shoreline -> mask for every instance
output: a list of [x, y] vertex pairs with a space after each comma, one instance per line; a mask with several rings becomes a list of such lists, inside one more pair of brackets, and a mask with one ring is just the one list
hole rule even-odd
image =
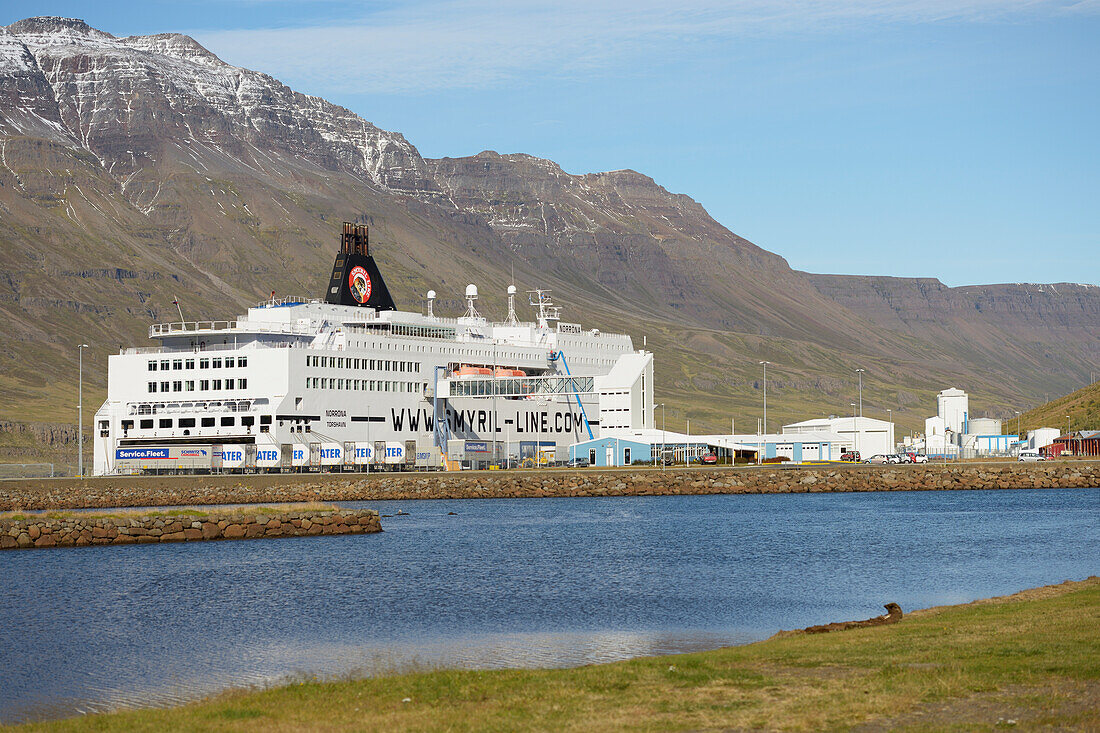
[[821, 634], [787, 631], [758, 642], [713, 650], [562, 669], [463, 670], [444, 669], [367, 678], [301, 682], [257, 690], [235, 689], [177, 707], [129, 710], [24, 724], [17, 730], [59, 730], [193, 728], [237, 730], [390, 729], [400, 728], [464, 730], [532, 728], [549, 729], [716, 727], [811, 730], [870, 726], [874, 729], [905, 727], [984, 727], [1022, 724], [1086, 727], [1100, 723], [1100, 709], [1092, 704], [1100, 693], [1098, 647], [1100, 643], [1100, 577], [1092, 576], [989, 598], [910, 611], [896, 624]]
[[15, 511], [201, 505], [436, 499], [804, 493], [1066, 488], [1100, 488], [1100, 460], [1067, 462], [893, 466], [827, 465], [782, 467], [662, 469], [658, 468], [568, 469], [436, 473], [191, 475], [0, 481], [0, 511]]

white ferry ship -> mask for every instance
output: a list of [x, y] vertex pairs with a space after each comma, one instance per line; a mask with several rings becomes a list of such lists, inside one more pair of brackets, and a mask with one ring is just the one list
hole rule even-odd
[[564, 322], [546, 290], [528, 291], [536, 320], [523, 323], [515, 313], [515, 286], [508, 287], [509, 314], [504, 322], [490, 322], [476, 311], [477, 287], [467, 286], [465, 314], [455, 319], [433, 315], [435, 291], [427, 292], [426, 313], [397, 310], [369, 249], [367, 226], [346, 223], [324, 300], [273, 297], [232, 321], [154, 323], [149, 332], [160, 346], [125, 349], [109, 358], [108, 397], [95, 415], [94, 470], [96, 475], [149, 472], [361, 470], [478, 465], [564, 456], [568, 445], [619, 430], [653, 428], [652, 353], [635, 350], [630, 338]]

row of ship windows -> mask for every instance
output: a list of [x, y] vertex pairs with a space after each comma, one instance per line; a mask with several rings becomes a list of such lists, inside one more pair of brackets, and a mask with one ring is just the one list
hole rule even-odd
[[[242, 357], [206, 358], [198, 359], [198, 368], [203, 369], [213, 368], [215, 369], [224, 368], [247, 367], [247, 357]], [[156, 360], [150, 360], [147, 364], [148, 371], [161, 371], [195, 369], [196, 359]]]
[[[185, 428], [195, 428], [197, 420], [201, 420], [201, 427], [235, 427], [237, 418], [232, 415], [219, 418], [210, 417], [194, 418], [180, 418], [176, 420], [172, 418], [161, 418], [156, 421], [152, 419], [141, 419], [138, 423], [140, 429], [153, 429], [155, 421], [158, 428], [169, 429], [174, 427]], [[272, 415], [260, 415], [260, 432], [268, 432], [268, 427], [272, 422]], [[255, 426], [256, 416], [249, 415], [240, 417], [240, 426], [245, 427]], [[123, 431], [134, 429], [134, 420], [123, 420], [121, 424]], [[102, 427], [106, 427], [105, 423]]]
[[[225, 379], [202, 380], [198, 381], [200, 391], [215, 390], [222, 390], [247, 389], [247, 378]], [[172, 382], [166, 381], [159, 382], [159, 392], [164, 393], [170, 392], [195, 391], [196, 380], [177, 380]], [[158, 393], [158, 382], [152, 381], [147, 383], [147, 393]]]
[[329, 378], [323, 377], [307, 377], [305, 382], [306, 389], [324, 389], [390, 392], [417, 392], [427, 388], [425, 383], [377, 380]]
[[417, 362], [412, 362], [343, 357], [307, 356], [307, 366], [327, 368], [340, 368], [408, 372], [420, 372], [421, 363]]

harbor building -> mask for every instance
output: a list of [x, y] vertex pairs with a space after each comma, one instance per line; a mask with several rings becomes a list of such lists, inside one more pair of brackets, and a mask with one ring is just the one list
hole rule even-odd
[[813, 419], [782, 426], [782, 433], [787, 436], [810, 434], [825, 434], [838, 436], [838, 443], [845, 450], [858, 450], [864, 459], [877, 454], [890, 454], [896, 452], [895, 427], [892, 422], [866, 417], [833, 417]]
[[791, 463], [801, 463], [839, 460], [842, 453], [850, 448], [850, 439], [833, 433], [806, 432], [793, 435], [783, 434], [754, 435], [750, 434], [712, 434], [690, 435], [672, 431], [650, 430], [618, 430], [605, 432], [597, 439], [579, 442], [568, 447], [569, 460], [587, 460], [591, 465], [611, 467], [629, 465], [634, 462], [653, 462], [666, 455], [676, 462], [687, 462], [708, 454], [714, 454], [721, 460], [728, 460], [735, 457], [753, 461], [779, 458]]

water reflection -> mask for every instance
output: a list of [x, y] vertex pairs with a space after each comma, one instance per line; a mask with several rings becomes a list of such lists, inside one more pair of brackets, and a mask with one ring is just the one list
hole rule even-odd
[[372, 674], [437, 666], [480, 668], [574, 666], [639, 656], [706, 649], [760, 639], [779, 629], [878, 614], [889, 599], [908, 609], [996, 595], [1094, 573], [1100, 565], [1100, 490], [973, 492], [365, 503], [390, 514], [403, 507], [411, 516], [386, 519], [382, 535], [285, 539], [269, 541], [82, 548], [0, 553], [6, 596], [0, 607], [0, 721], [17, 721], [134, 706], [174, 704], [233, 686], [266, 685], [304, 675]]

